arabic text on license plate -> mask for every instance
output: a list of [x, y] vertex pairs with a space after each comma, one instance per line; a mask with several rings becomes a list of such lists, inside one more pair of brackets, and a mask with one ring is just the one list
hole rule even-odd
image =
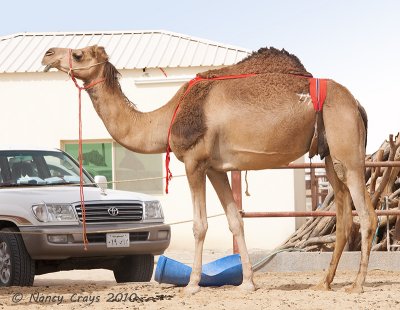
[[107, 233], [106, 236], [106, 241], [107, 247], [129, 247], [129, 233]]

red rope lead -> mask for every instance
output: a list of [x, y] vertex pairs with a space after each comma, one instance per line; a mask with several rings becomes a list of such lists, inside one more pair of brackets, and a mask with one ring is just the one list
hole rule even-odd
[[196, 77], [189, 81], [188, 86], [183, 94], [179, 100], [172, 117], [170, 125], [168, 131], [167, 142], [166, 157], [165, 161], [166, 173], [166, 184], [165, 191], [167, 195], [168, 193], [169, 183], [173, 176], [171, 172], [169, 167], [170, 161], [170, 154], [171, 150], [170, 143], [170, 139], [172, 126], [175, 120], [180, 106], [184, 99], [187, 95], [193, 86], [199, 82], [204, 81], [222, 80], [233, 79], [244, 78], [254, 76], [257, 74], [251, 73], [249, 74], [229, 75], [216, 77], [212, 78], [204, 78], [197, 75]]
[[85, 252], [87, 249], [88, 240], [87, 238], [86, 217], [86, 210], [84, 202], [83, 178], [83, 161], [82, 140], [82, 122], [81, 101], [81, 88], [79, 88], [79, 136], [78, 151], [79, 165], [80, 187], [80, 201], [82, 214], [83, 230], [83, 240]]
[[69, 53], [69, 74], [71, 78], [78, 90], [79, 106], [79, 129], [78, 152], [79, 167], [80, 185], [80, 202], [82, 214], [83, 234], [83, 238], [84, 250], [87, 250], [88, 241], [87, 237], [86, 218], [86, 210], [84, 202], [83, 177], [83, 163], [82, 140], [82, 123], [81, 100], [81, 94], [82, 90], [88, 89], [99, 83], [103, 82], [106, 79], [102, 79], [94, 81], [89, 84], [85, 86], [81, 86], [78, 84], [73, 72], [72, 63], [72, 51], [70, 48]]

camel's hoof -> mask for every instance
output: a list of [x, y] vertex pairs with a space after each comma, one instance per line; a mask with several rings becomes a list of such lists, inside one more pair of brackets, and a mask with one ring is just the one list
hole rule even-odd
[[238, 289], [242, 291], [248, 291], [246, 292], [255, 291], [257, 289], [253, 282], [251, 281], [246, 281], [248, 282], [243, 282], [242, 284], [238, 286]]
[[354, 285], [351, 285], [345, 288], [345, 292], [350, 293], [359, 293], [357, 294], [363, 293], [363, 288], [362, 286], [358, 286], [353, 284]]
[[187, 295], [193, 295], [199, 292], [200, 291], [200, 287], [201, 286], [197, 285], [188, 284], [184, 289], [184, 293]]
[[311, 287], [310, 289], [317, 291], [330, 291], [331, 289], [330, 285], [326, 283], [322, 282], [324, 283], [320, 283]]

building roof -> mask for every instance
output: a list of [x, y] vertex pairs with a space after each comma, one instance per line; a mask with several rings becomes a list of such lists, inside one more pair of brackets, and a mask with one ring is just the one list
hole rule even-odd
[[44, 68], [41, 64], [41, 60], [45, 52], [52, 47], [80, 48], [96, 44], [105, 47], [112, 63], [119, 69], [131, 69], [181, 67], [206, 66], [221, 66], [234, 64], [249, 55], [251, 51], [238, 47], [232, 46], [162, 30], [155, 31], [130, 31], [96, 32], [57, 32], [35, 33], [20, 33], [0, 37], [0, 73], [31, 72], [40, 72]]

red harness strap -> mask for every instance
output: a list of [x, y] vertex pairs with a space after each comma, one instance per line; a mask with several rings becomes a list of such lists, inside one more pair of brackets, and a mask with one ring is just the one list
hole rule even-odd
[[199, 82], [204, 81], [222, 80], [233, 79], [244, 78], [254, 76], [257, 74], [240, 74], [238, 75], [232, 75], [222, 76], [211, 78], [204, 78], [197, 75], [196, 77], [190, 80], [187, 88], [184, 93], [179, 100], [174, 112], [168, 131], [167, 144], [165, 164], [166, 170], [166, 184], [165, 191], [167, 195], [168, 193], [169, 182], [172, 178], [172, 174], [169, 168], [171, 147], [170, 146], [170, 139], [172, 126], [175, 120], [180, 106], [184, 99], [187, 95], [193, 86]]
[[310, 94], [315, 111], [318, 112], [322, 111], [323, 105], [326, 98], [327, 90], [327, 79], [309, 78], [310, 86], [309, 85], [310, 90]]

